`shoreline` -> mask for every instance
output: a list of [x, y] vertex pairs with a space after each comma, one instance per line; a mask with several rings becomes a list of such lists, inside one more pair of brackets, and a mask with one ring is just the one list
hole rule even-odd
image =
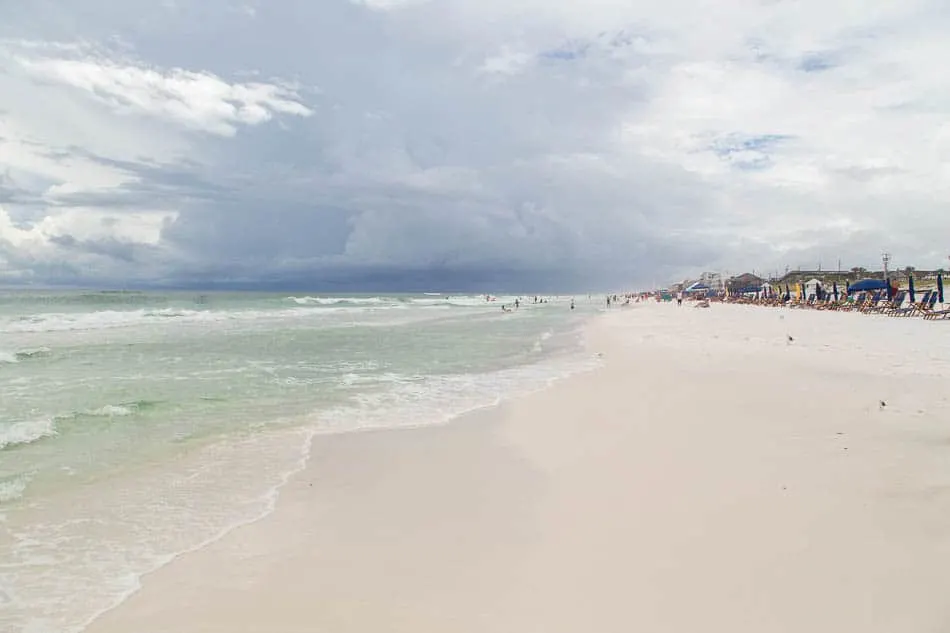
[[537, 366], [547, 366], [552, 360], [562, 364], [569, 357], [589, 363], [567, 373], [544, 378], [542, 385], [520, 386], [514, 391], [500, 396], [493, 402], [475, 405], [467, 409], [417, 423], [388, 426], [360, 425], [349, 428], [293, 428], [281, 429], [285, 433], [298, 432], [304, 436], [300, 449], [300, 457], [294, 466], [282, 474], [280, 482], [257, 497], [266, 503], [267, 507], [254, 517], [240, 520], [224, 528], [214, 535], [195, 545], [169, 555], [151, 569], [136, 575], [136, 585], [118, 598], [114, 604], [103, 609], [82, 623], [69, 629], [75, 633], [94, 631], [99, 621], [115, 610], [121, 610], [128, 600], [143, 590], [148, 584], [148, 579], [179, 560], [200, 552], [234, 533], [268, 519], [277, 509], [283, 489], [306, 470], [313, 454], [315, 444], [323, 438], [345, 435], [400, 433], [467, 423], [469, 419], [482, 420], [510, 400], [523, 398], [547, 390], [560, 381], [577, 375], [596, 371], [597, 367], [585, 352], [584, 334], [591, 323], [603, 315], [597, 314], [588, 317], [577, 334], [581, 337], [580, 349], [562, 357], [557, 356], [541, 361], [498, 371], [502, 373]]
[[[555, 382], [549, 388], [462, 415], [445, 425], [313, 437], [309, 463], [285, 484], [273, 513], [146, 576], [141, 591], [88, 626], [89, 633], [181, 631], [397, 631], [630, 630], [631, 622], [663, 630], [688, 631], [712, 621], [742, 631], [843, 630], [888, 631], [914, 620], [923, 631], [950, 616], [938, 597], [941, 581], [950, 581], [943, 512], [949, 510], [950, 468], [943, 466], [940, 419], [949, 409], [941, 374], [889, 374], [887, 364], [874, 368], [861, 345], [826, 369], [804, 335], [801, 350], [772, 341], [788, 328], [809, 326], [800, 316], [780, 324], [729, 307], [721, 316], [719, 338], [682, 328], [711, 325], [709, 316], [648, 306], [592, 320], [588, 351], [604, 353], [604, 367]], [[725, 390], [749, 382], [741, 399]], [[667, 336], [693, 337], [676, 347]], [[776, 406], [791, 392], [795, 406]], [[889, 408], [873, 407], [883, 394]], [[697, 346], [706, 337], [716, 345]]]

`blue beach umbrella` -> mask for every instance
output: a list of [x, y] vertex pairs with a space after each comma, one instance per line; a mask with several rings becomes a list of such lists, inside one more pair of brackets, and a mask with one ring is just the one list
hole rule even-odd
[[885, 290], [889, 285], [883, 280], [877, 279], [865, 279], [858, 281], [853, 284], [849, 285], [849, 292], [860, 292], [878, 290]]
[[908, 277], [908, 291], [909, 299], [910, 303], [915, 303], [915, 290], [914, 279], [912, 275]]
[[942, 273], [938, 273], [937, 278], [937, 286], [938, 300], [941, 304], [944, 303], [944, 293], [943, 278]]

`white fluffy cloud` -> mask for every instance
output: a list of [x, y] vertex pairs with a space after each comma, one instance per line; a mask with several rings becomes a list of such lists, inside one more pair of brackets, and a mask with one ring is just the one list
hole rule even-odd
[[158, 282], [234, 280], [293, 283], [319, 279], [338, 284], [398, 283], [407, 277], [438, 285], [635, 284], [706, 268], [775, 270], [816, 264], [873, 265], [886, 248], [900, 265], [944, 266], [950, 197], [950, 86], [942, 79], [950, 17], [936, 1], [886, 2], [843, 0], [813, 3], [671, 0], [646, 7], [617, 0], [352, 0], [255, 2], [227, 0], [122, 3], [47, 0], [0, 13], [0, 274], [7, 279]]
[[18, 58], [19, 63], [31, 73], [41, 78], [77, 88], [118, 114], [142, 114], [192, 129], [232, 137], [237, 131], [237, 125], [257, 125], [271, 120], [275, 114], [311, 115], [313, 111], [297, 101], [292, 92], [278, 85], [263, 83], [229, 83], [209, 72], [196, 72], [176, 68], [164, 71], [128, 64], [119, 64], [107, 60], [50, 58], [32, 59]]

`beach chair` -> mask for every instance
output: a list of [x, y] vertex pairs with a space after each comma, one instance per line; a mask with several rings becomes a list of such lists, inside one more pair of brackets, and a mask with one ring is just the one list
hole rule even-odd
[[874, 307], [869, 313], [874, 314], [885, 314], [890, 311], [901, 307], [907, 294], [907, 291], [899, 291], [894, 297], [893, 299], [884, 301], [879, 305]]
[[792, 307], [802, 309], [808, 307], [808, 308], [813, 307], [814, 302], [816, 297], [815, 294], [810, 294], [804, 302], [793, 302]]
[[925, 293], [921, 301], [912, 304], [906, 307], [898, 308], [885, 313], [889, 316], [905, 317], [922, 315], [927, 312], [932, 311], [937, 299], [937, 292], [928, 290]]
[[925, 316], [934, 311], [934, 310], [939, 298], [938, 291], [933, 290], [928, 301], [919, 306], [916, 312], [908, 316]]
[[946, 308], [939, 310], [931, 310], [923, 315], [924, 320], [945, 320], [950, 318], [950, 308]]
[[[901, 301], [901, 303], [897, 303], [898, 296], [896, 295], [892, 305], [881, 312], [887, 316], [900, 316], [905, 310], [910, 311], [914, 309], [920, 303], [916, 302], [910, 303], [905, 307]], [[924, 297], [929, 300], [929, 291]], [[907, 298], [907, 293], [905, 293], [902, 301]]]
[[866, 292], [860, 292], [852, 299], [846, 296], [843, 304], [837, 309], [840, 311], [851, 311], [859, 309], [863, 306], [866, 296]]
[[863, 313], [868, 313], [882, 303], [882, 291], [876, 291], [870, 298], [866, 300], [864, 304], [859, 310]]
[[845, 308], [848, 304], [848, 300], [847, 296], [839, 296], [839, 300], [835, 300], [831, 294], [826, 301], [818, 305], [816, 309], [823, 310], [829, 310], [836, 311]]

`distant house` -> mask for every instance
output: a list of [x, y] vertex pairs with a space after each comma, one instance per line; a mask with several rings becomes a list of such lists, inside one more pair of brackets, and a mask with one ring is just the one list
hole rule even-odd
[[765, 283], [764, 279], [751, 273], [745, 273], [731, 278], [725, 283], [730, 292], [739, 291], [752, 287], [759, 288]]

